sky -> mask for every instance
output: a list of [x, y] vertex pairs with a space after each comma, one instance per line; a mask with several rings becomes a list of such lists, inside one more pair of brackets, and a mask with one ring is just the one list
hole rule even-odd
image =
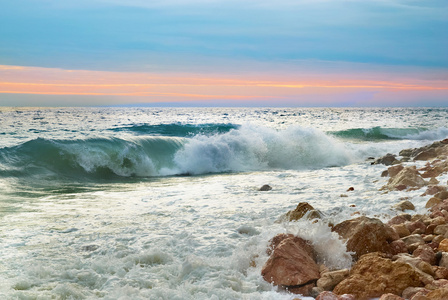
[[448, 106], [448, 1], [382, 0], [165, 0], [22, 0], [18, 1], [0, 0], [0, 106], [255, 106], [330, 107], [351, 106], [363, 107], [380, 106]]

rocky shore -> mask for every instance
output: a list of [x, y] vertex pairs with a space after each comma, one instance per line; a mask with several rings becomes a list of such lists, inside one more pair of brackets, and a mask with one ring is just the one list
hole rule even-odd
[[[332, 231], [338, 234], [342, 240], [346, 242], [347, 251], [352, 255], [353, 264], [351, 269], [332, 270], [323, 264], [317, 264], [319, 260], [311, 242], [300, 237], [289, 234], [281, 234], [272, 238], [267, 251], [270, 256], [261, 271], [263, 278], [267, 281], [297, 295], [296, 299], [301, 299], [301, 295], [313, 297], [318, 300], [347, 300], [351, 299], [362, 300], [376, 298], [383, 300], [397, 300], [401, 299], [418, 300], [448, 299], [448, 199], [447, 182], [440, 182], [440, 175], [448, 173], [448, 139], [420, 148], [402, 150], [398, 156], [390, 154], [376, 160], [371, 164], [383, 164], [389, 167], [380, 175], [389, 177], [388, 183], [381, 189], [385, 192], [396, 190], [404, 191], [422, 189], [423, 193], [432, 197], [426, 202], [427, 214], [414, 214], [402, 213], [384, 223], [379, 219], [361, 216], [336, 224], [328, 223]], [[296, 209], [284, 215], [282, 220], [293, 221], [304, 218], [312, 222], [323, 218], [321, 213], [308, 203], [299, 203]], [[414, 206], [409, 200], [404, 200], [394, 206], [401, 211], [414, 211]], [[427, 161], [423, 167], [416, 167], [417, 161]]]

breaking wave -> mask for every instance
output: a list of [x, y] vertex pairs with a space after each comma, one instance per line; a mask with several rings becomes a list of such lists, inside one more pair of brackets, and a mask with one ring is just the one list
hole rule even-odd
[[223, 133], [199, 134], [189, 137], [159, 136], [139, 136], [128, 139], [114, 138], [98, 138], [70, 140], [44, 139], [40, 138], [28, 141], [19, 145], [0, 149], [0, 176], [25, 177], [65, 178], [81, 180], [107, 180], [111, 178], [167, 176], [175, 175], [254, 171], [276, 169], [316, 169], [325, 167], [346, 165], [352, 161], [351, 154], [342, 144], [321, 131], [294, 126], [281, 131], [259, 126], [244, 125], [239, 128], [233, 128]]

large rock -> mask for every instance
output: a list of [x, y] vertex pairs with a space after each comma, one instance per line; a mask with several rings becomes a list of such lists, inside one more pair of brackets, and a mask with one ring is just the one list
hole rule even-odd
[[287, 214], [281, 218], [290, 221], [294, 221], [298, 220], [302, 218], [306, 215], [308, 219], [322, 218], [322, 214], [307, 202], [300, 202], [295, 209], [290, 211], [286, 213]]
[[355, 219], [345, 221], [333, 227], [332, 231], [337, 232], [341, 237], [343, 239], [347, 241], [347, 250], [355, 253], [354, 258], [356, 259], [364, 254], [372, 252], [381, 252], [391, 254], [395, 253], [394, 252], [391, 247], [390, 243], [400, 238], [397, 233], [389, 226], [383, 223], [378, 219], [363, 216]]
[[293, 238], [289, 237], [281, 241], [276, 247], [262, 269], [261, 274], [265, 280], [276, 285], [289, 286], [300, 286], [307, 285], [316, 281], [320, 276], [319, 269], [310, 252], [310, 245], [308, 241], [295, 237]]
[[396, 262], [386, 258], [383, 254], [377, 253], [370, 253], [361, 257], [351, 270], [349, 278], [344, 280], [336, 286], [333, 292], [337, 294], [354, 294], [357, 300], [364, 300], [372, 298], [379, 297], [383, 294], [390, 293], [400, 296], [405, 288], [423, 286], [419, 276], [414, 267], [406, 263]]
[[390, 178], [387, 184], [382, 189], [394, 190], [412, 187], [423, 187], [426, 183], [417, 170], [415, 166], [409, 166], [404, 168], [399, 172], [398, 172], [396, 176]]

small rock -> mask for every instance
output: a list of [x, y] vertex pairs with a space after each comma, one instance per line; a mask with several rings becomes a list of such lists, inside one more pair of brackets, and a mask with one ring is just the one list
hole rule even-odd
[[325, 291], [321, 293], [316, 297], [316, 300], [338, 300], [338, 296], [333, 293], [329, 291]]
[[319, 219], [322, 217], [322, 213], [321, 213], [312, 206], [306, 202], [300, 202], [295, 209], [288, 212], [280, 219], [285, 219], [290, 221], [294, 221], [298, 220], [302, 218], [306, 215], [308, 220], [309, 219]]
[[266, 184], [267, 185], [263, 185], [260, 189], [259, 187], [259, 191], [268, 191], [272, 190], [272, 187]]
[[448, 239], [443, 239], [439, 244], [437, 250], [440, 251], [444, 252], [448, 252]]
[[347, 192], [352, 191], [354, 191], [354, 187], [349, 187], [347, 190]]
[[408, 210], [415, 210], [415, 207], [410, 201], [406, 200], [407, 201], [402, 201], [397, 204], [394, 205], [394, 208], [401, 211]]

